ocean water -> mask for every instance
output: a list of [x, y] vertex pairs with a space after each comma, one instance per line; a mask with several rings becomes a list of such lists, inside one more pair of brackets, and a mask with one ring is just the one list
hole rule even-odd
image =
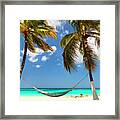
[[[75, 89], [74, 89], [66, 94], [64, 95], [67, 96], [77, 96], [81, 94], [86, 95], [92, 95], [92, 92], [90, 88], [86, 89], [83, 89], [77, 88]], [[46, 96], [42, 94], [35, 90], [36, 89], [30, 88], [21, 88], [20, 91], [20, 96]], [[44, 89], [39, 89], [48, 93], [53, 93], [58, 92], [56, 93], [61, 92], [63, 92], [69, 89], [70, 88], [42, 88]], [[97, 94], [100, 95], [100, 89], [96, 89]]]

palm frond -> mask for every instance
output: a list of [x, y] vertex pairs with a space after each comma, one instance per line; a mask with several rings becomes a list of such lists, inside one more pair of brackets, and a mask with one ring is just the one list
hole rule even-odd
[[36, 32], [43, 38], [47, 36], [50, 37], [57, 39], [57, 35], [55, 31], [52, 27], [47, 26], [47, 27], [40, 26], [37, 30], [36, 28]]
[[100, 36], [100, 33], [98, 32], [89, 31], [85, 33], [89, 34], [87, 35], [94, 36]]
[[46, 20], [25, 20], [22, 22], [20, 22], [20, 31], [22, 32], [26, 29], [28, 29], [29, 33], [32, 32], [37, 32], [35, 33], [40, 35], [39, 36], [43, 37], [41, 38], [47, 37], [51, 37], [57, 39], [57, 35], [54, 28], [51, 26], [49, 26]]
[[78, 20], [69, 20], [69, 22], [72, 26], [74, 29], [75, 29], [79, 27], [78, 22]]
[[95, 37], [95, 40], [98, 46], [99, 48], [100, 46], [100, 37]]
[[28, 25], [30, 28], [35, 29], [39, 27], [37, 26], [47, 26], [48, 24], [46, 20], [28, 20], [27, 26]]
[[35, 47], [33, 42], [32, 37], [31, 35], [28, 35], [27, 40], [27, 46], [28, 48], [31, 52], [35, 53]]
[[75, 33], [71, 33], [67, 35], [65, 35], [62, 39], [60, 43], [61, 47], [63, 47], [63, 48], [69, 43], [72, 38], [75, 38], [75, 40], [79, 40], [79, 37], [76, 31]]
[[99, 33], [100, 31], [100, 21], [98, 20], [71, 20], [73, 21], [69, 21], [69, 22], [73, 27], [74, 28], [78, 31], [82, 30], [81, 29], [81, 27], [83, 24], [86, 28], [86, 30], [88, 30], [92, 28], [93, 29], [98, 31]]
[[95, 38], [95, 46], [96, 44], [99, 48], [100, 46], [100, 37], [97, 35], [91, 35], [90, 33], [89, 37], [91, 37]]
[[93, 32], [89, 31], [91, 32], [86, 32], [89, 36], [90, 37], [96, 38], [95, 39], [95, 46], [96, 44], [99, 48], [100, 46], [100, 33], [98, 32]]
[[79, 41], [77, 38], [76, 40], [74, 36], [72, 39], [71, 37], [71, 39], [67, 45], [65, 46], [63, 54], [64, 64], [65, 69], [71, 73], [72, 70], [76, 70], [76, 60], [78, 56], [76, 50], [79, 49]]
[[32, 35], [34, 36], [32, 36], [35, 44], [40, 48], [45, 51], [51, 50], [52, 52], [53, 50], [53, 48], [51, 47], [41, 39], [36, 36], [37, 35], [33, 33]]
[[99, 32], [100, 32], [100, 21], [98, 20], [83, 20], [82, 23], [87, 29], [88, 30], [92, 28], [93, 29]]
[[25, 29], [25, 28], [24, 24], [20, 23], [20, 32], [23, 33]]
[[86, 48], [84, 48], [83, 62], [84, 60], [85, 66], [88, 70], [94, 71], [96, 67], [97, 56], [90, 47], [88, 44]]
[[79, 51], [83, 56], [84, 53], [83, 46], [83, 42], [84, 41], [80, 40], [79, 47]]

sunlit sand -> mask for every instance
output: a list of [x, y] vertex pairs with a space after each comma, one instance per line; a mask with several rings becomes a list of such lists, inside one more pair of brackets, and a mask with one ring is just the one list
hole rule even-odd
[[[30, 100], [28, 101], [34, 100], [38, 100], [36, 101], [41, 100], [47, 100], [51, 101], [56, 100], [54, 101], [68, 100], [68, 101], [71, 100], [93, 100], [93, 99], [92, 95], [82, 95], [78, 96], [67, 96], [55, 97], [41, 96], [20, 96], [20, 100], [24, 100], [27, 101]], [[99, 97], [100, 99], [100, 96]]]

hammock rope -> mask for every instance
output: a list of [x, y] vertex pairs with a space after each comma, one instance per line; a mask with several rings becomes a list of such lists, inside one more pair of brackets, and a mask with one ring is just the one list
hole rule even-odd
[[78, 83], [79, 85], [81, 81], [87, 77], [87, 73], [83, 78], [78, 81], [74, 86], [66, 91], [62, 92], [48, 93], [39, 89], [35, 86], [33, 86], [34, 89], [40, 93], [47, 96], [52, 97], [59, 97], [64, 95], [71, 91], [78, 86]]

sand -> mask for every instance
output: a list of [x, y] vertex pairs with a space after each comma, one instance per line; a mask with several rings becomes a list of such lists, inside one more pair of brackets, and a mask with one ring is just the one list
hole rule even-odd
[[[47, 100], [52, 101], [50, 100], [54, 101], [53, 100], [57, 101], [66, 100], [78, 100], [76, 101], [81, 100], [93, 100], [93, 99], [92, 95], [81, 95], [79, 96], [66, 96], [56, 97], [42, 96], [20, 96], [20, 100], [26, 100], [24, 101], [30, 100], [28, 101], [33, 100], [37, 100], [37, 101], [41, 100], [45, 100], [46, 101]], [[99, 97], [100, 99], [100, 96]]]

